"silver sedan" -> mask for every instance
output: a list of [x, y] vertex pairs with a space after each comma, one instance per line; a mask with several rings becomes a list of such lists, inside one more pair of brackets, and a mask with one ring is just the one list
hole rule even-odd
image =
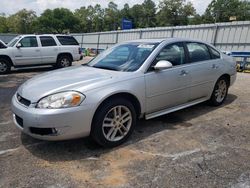
[[229, 86], [233, 84], [236, 78], [236, 63], [228, 56], [223, 54], [209, 44], [200, 41], [172, 38], [167, 39], [149, 39], [126, 42], [116, 45], [103, 52], [87, 64], [58, 70], [39, 75], [27, 81], [19, 87], [12, 100], [13, 119], [17, 127], [27, 134], [39, 139], [50, 140], [62, 140], [90, 136], [98, 143], [106, 147], [114, 147], [124, 142], [132, 133], [139, 118], [149, 119], [182, 109], [208, 100], [214, 106], [222, 105], [227, 96]]

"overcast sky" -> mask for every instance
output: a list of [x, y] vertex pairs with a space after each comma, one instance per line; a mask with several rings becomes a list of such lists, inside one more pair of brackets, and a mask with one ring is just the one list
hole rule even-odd
[[[8, 15], [11, 14], [15, 13], [23, 8], [35, 10], [38, 15], [42, 13], [45, 9], [53, 9], [59, 7], [63, 7], [71, 9], [72, 11], [82, 6], [86, 6], [91, 5], [93, 6], [98, 3], [102, 5], [102, 7], [107, 7], [109, 0], [0, 0], [1, 1], [0, 12], [0, 13], [4, 13]], [[207, 6], [211, 1], [212, 0], [187, 0], [192, 2], [195, 8], [199, 14], [202, 14], [205, 10]], [[140, 4], [145, 0], [113, 0], [114, 3], [118, 4], [119, 8], [122, 8], [125, 3], [127, 3], [131, 6], [135, 4]], [[152, 0], [157, 4], [157, 6], [160, 0]]]

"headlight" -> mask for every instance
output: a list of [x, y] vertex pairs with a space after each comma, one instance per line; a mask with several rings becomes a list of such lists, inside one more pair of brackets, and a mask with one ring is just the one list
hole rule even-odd
[[78, 92], [72, 91], [66, 91], [68, 92], [63, 92], [50, 95], [41, 99], [40, 100], [37, 105], [37, 108], [49, 108], [54, 109], [63, 108], [74, 107], [80, 105], [81, 103], [85, 98], [86, 97], [82, 94]]

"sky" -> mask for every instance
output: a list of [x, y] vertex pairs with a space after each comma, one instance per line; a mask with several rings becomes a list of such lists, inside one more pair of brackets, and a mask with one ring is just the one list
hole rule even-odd
[[[82, 6], [86, 6], [90, 5], [94, 6], [96, 4], [101, 4], [102, 7], [106, 7], [109, 2], [109, 0], [1, 0], [0, 13], [4, 13], [8, 15], [15, 13], [20, 10], [24, 8], [25, 8], [29, 10], [31, 9], [35, 11], [39, 15], [46, 9], [52, 9], [60, 7], [62, 7], [70, 9], [73, 11], [78, 8]], [[207, 6], [211, 1], [212, 0], [186, 0], [192, 2], [198, 14], [203, 14]], [[131, 6], [135, 4], [140, 4], [145, 0], [113, 0], [113, 2], [117, 4], [119, 8], [122, 8], [125, 3], [127, 3]], [[160, 0], [152, 0], [157, 4], [157, 6]]]

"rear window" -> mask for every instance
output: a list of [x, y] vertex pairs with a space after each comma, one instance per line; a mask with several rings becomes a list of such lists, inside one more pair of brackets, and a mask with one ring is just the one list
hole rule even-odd
[[79, 45], [79, 44], [74, 37], [70, 36], [57, 36], [57, 38], [62, 45]]
[[212, 58], [215, 59], [219, 59], [220, 57], [220, 53], [216, 50], [210, 47], [209, 47], [211, 54]]

